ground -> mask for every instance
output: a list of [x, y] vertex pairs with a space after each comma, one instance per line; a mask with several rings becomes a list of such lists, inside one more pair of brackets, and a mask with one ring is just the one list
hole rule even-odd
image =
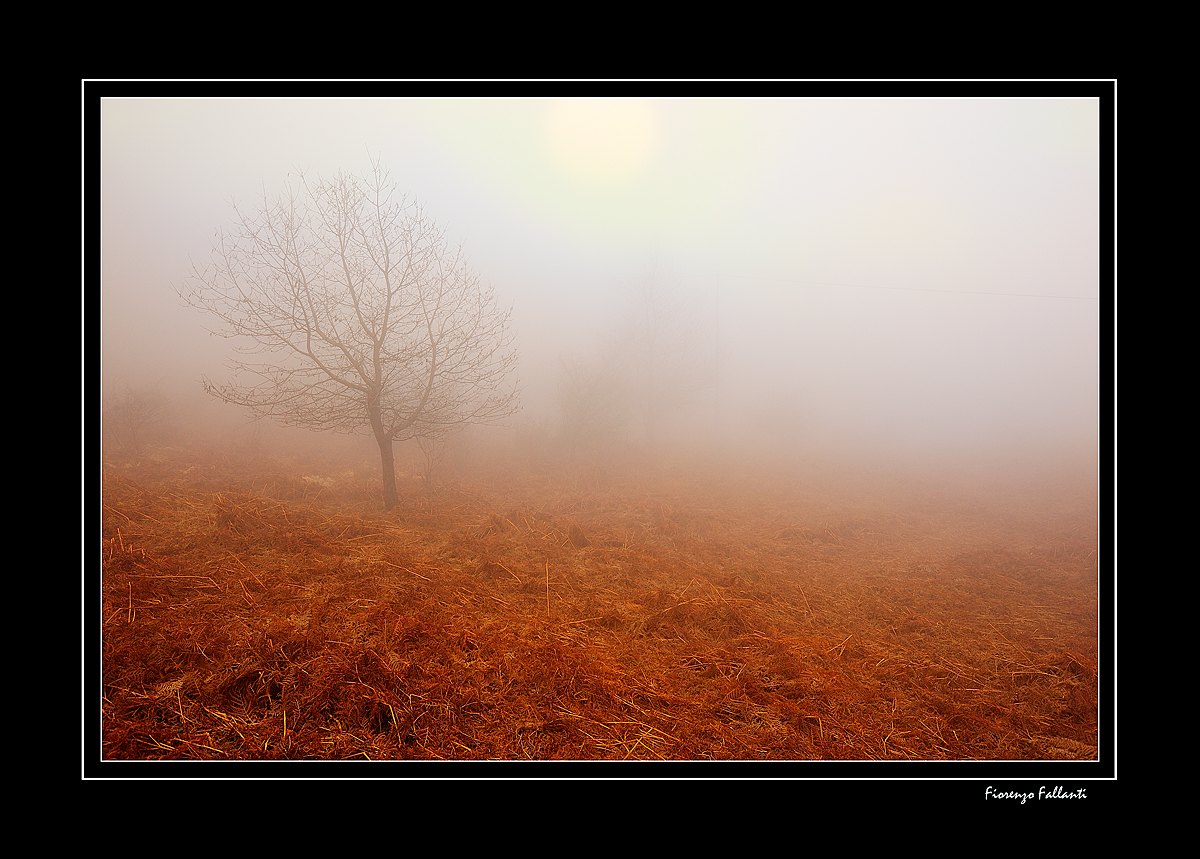
[[371, 459], [163, 448], [103, 462], [102, 751], [104, 759], [807, 760], [1093, 760], [1097, 758], [1098, 545], [1096, 481], [1048, 468], [930, 475], [816, 461], [798, 465], [677, 463], [549, 468], [499, 457], [446, 475], [435, 489], [404, 477], [400, 507], [383, 512], [379, 478]]

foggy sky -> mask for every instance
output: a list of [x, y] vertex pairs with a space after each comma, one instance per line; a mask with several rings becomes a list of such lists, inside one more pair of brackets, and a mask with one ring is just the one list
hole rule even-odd
[[513, 311], [526, 406], [514, 423], [553, 416], [553, 394], [564, 360], [596, 355], [627, 308], [631, 292], [651, 271], [677, 291], [718, 349], [718, 381], [699, 408], [710, 430], [732, 434], [754, 428], [786, 438], [847, 439], [934, 448], [1039, 445], [1092, 446], [1096, 443], [1099, 372], [1099, 105], [1093, 99], [688, 99], [684, 100], [404, 99], [243, 100], [107, 98], [102, 105], [102, 361], [106, 387], [153, 382], [195, 397], [202, 374], [224, 380], [228, 341], [206, 336], [207, 318], [182, 304], [174, 292], [195, 262], [207, 261], [215, 230], [230, 224], [230, 199], [246, 204], [282, 189], [298, 168], [320, 175], [363, 171], [375, 155], [469, 255], [472, 266]]

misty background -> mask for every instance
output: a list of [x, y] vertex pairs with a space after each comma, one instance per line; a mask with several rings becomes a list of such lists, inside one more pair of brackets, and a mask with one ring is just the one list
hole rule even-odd
[[1095, 465], [1098, 441], [1099, 367], [1099, 105], [1095, 99], [144, 99], [102, 101], [102, 380], [104, 395], [149, 385], [162, 392], [185, 425], [239, 433], [247, 418], [202, 393], [200, 379], [226, 380], [230, 342], [207, 334], [211, 320], [184, 305], [174, 290], [209, 256], [213, 236], [232, 219], [230, 200], [252, 209], [263, 194], [275, 195], [301, 170], [324, 176], [365, 171], [375, 156], [466, 252], [473, 268], [512, 312], [524, 409], [509, 421], [509, 434], [543, 438], [569, 457], [592, 447], [884, 456], [914, 462], [940, 456], [997, 460], [1033, 456]]

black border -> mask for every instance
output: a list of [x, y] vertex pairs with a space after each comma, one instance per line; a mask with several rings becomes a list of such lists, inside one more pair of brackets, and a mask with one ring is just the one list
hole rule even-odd
[[[1052, 808], [1059, 812], [1083, 804], [1071, 801], [997, 799], [986, 790], [1027, 793], [1060, 787], [1059, 795], [1082, 789], [1090, 800], [1111, 796], [1117, 775], [1116, 698], [1116, 347], [1116, 80], [992, 81], [845, 81], [715, 80], [657, 81], [589, 80], [279, 81], [81, 80], [83, 286], [82, 291], [83, 489], [81, 544], [81, 777], [85, 780], [369, 780], [386, 779], [443, 782], [510, 780], [615, 780], [694, 782], [738, 780], [787, 781], [803, 795], [868, 796], [878, 803], [917, 795], [934, 803], [983, 804], [985, 808]], [[777, 98], [1095, 98], [1100, 106], [1100, 451], [1099, 760], [1093, 762], [933, 761], [926, 762], [756, 761], [706, 762], [189, 762], [102, 761], [94, 701], [100, 681], [100, 619], [86, 607], [98, 604], [100, 589], [91, 537], [99, 519], [100, 493], [99, 463], [100, 117], [104, 98], [153, 98], [554, 97], [595, 96]]]

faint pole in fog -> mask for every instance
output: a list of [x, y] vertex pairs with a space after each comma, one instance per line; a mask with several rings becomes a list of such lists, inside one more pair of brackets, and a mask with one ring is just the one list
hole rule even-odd
[[720, 408], [721, 370], [720, 292], [721, 274], [719, 271], [715, 293], [714, 372], [713, 387], [714, 391], [713, 436], [714, 463], [719, 475], [722, 470], [722, 464], [724, 452], [721, 436]]

